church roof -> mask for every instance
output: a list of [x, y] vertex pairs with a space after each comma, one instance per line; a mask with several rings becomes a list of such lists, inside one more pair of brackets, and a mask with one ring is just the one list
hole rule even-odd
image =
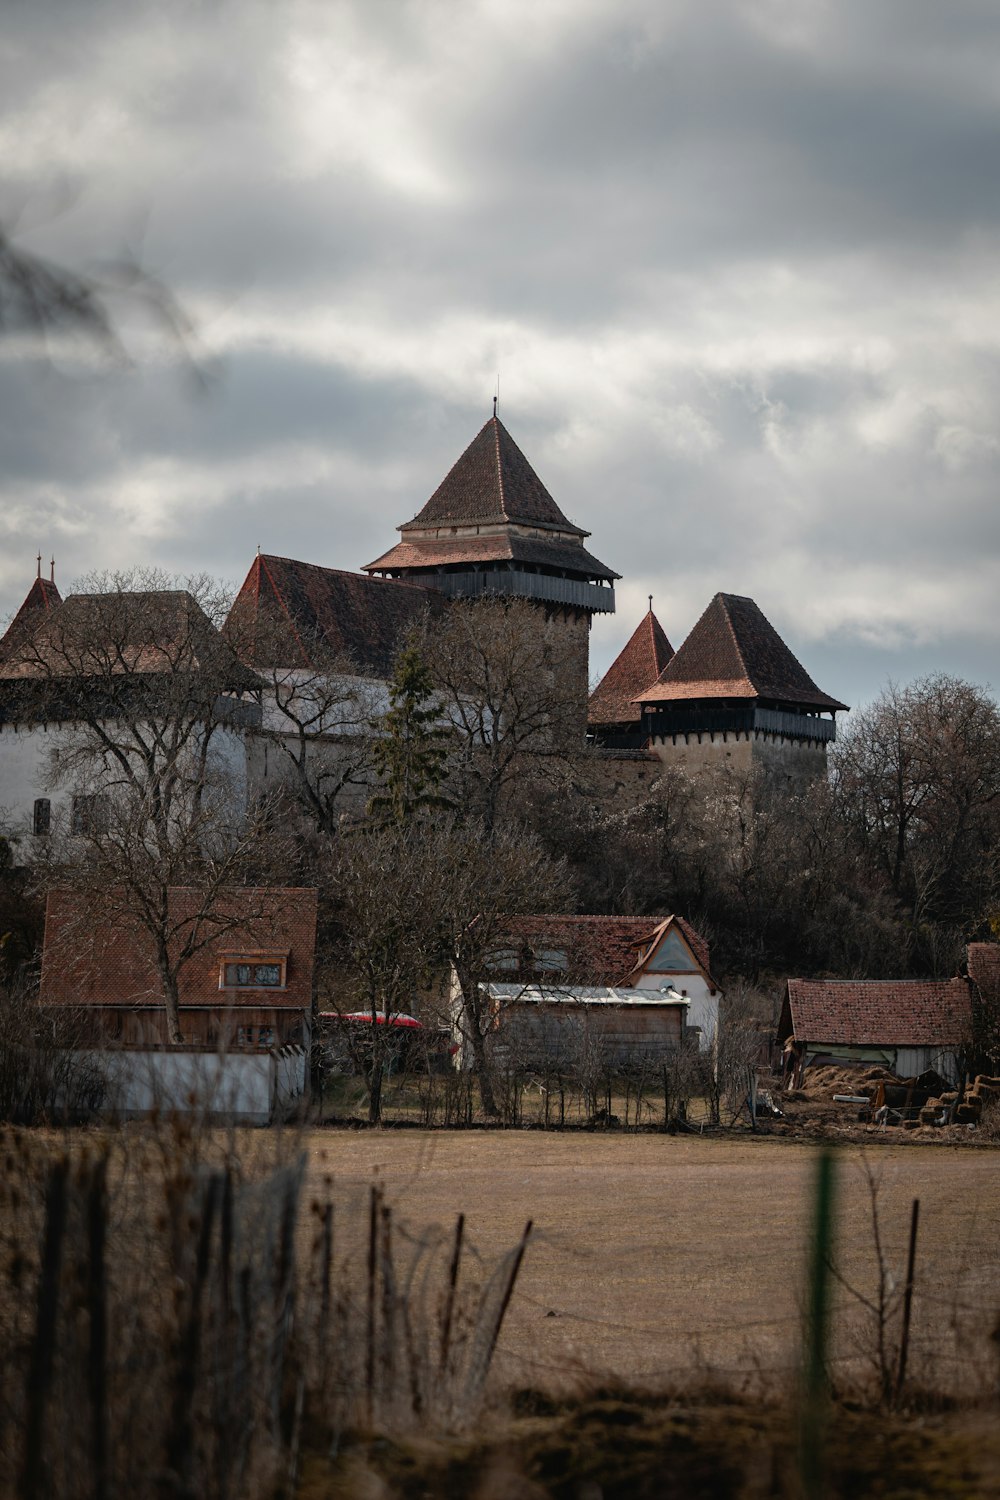
[[768, 699], [828, 710], [846, 709], [846, 705], [822, 693], [753, 600], [747, 597], [721, 593], [717, 594], [653, 686], [639, 691], [635, 699], [643, 704], [725, 698]]
[[186, 590], [118, 590], [99, 594], [74, 594], [45, 612], [36, 610], [13, 648], [0, 659], [0, 678], [30, 680], [81, 678], [104, 679], [209, 671], [227, 678], [233, 687], [249, 686], [251, 680], [197, 600]]
[[446, 565], [483, 562], [508, 561], [543, 567], [592, 579], [599, 578], [612, 580], [620, 576], [587, 551], [579, 541], [562, 541], [555, 537], [522, 535], [504, 532], [496, 534], [422, 539], [414, 532], [366, 567], [366, 571], [420, 568], [439, 568]]
[[63, 601], [54, 581], [43, 579], [39, 573], [0, 641], [0, 660], [10, 656], [29, 635], [41, 620]]
[[587, 721], [594, 724], [613, 724], [639, 721], [641, 715], [636, 701], [646, 688], [651, 688], [675, 653], [651, 608], [590, 696]]
[[348, 655], [357, 669], [388, 677], [402, 637], [419, 622], [425, 611], [444, 608], [444, 599], [433, 590], [416, 583], [380, 579], [262, 553], [254, 561], [222, 630], [243, 660], [253, 666], [305, 666], [311, 664], [317, 644], [325, 654]]
[[568, 521], [498, 417], [493, 416], [469, 445], [416, 517], [399, 528], [401, 532], [450, 525], [519, 522], [533, 526], [571, 532], [582, 538], [590, 534]]

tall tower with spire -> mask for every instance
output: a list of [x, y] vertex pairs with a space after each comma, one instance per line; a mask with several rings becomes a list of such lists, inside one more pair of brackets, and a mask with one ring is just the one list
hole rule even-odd
[[589, 534], [565, 516], [495, 412], [489, 419], [415, 517], [397, 527], [402, 540], [363, 569], [367, 574], [419, 582], [453, 599], [475, 599], [490, 596], [531, 601], [549, 629], [559, 629], [573, 640], [581, 708], [586, 704], [589, 670], [589, 627], [594, 613], [615, 611], [614, 581], [620, 576], [584, 547]]

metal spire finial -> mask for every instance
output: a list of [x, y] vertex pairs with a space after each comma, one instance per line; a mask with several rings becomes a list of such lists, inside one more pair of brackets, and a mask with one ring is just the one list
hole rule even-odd
[[42, 556], [40, 550], [37, 555], [37, 577], [40, 581], [41, 577], [41, 570]]
[[651, 593], [648, 595], [649, 605], [649, 612], [652, 613], [653, 597]]
[[50, 582], [54, 584], [54, 579], [55, 559], [53, 554], [50, 559]]

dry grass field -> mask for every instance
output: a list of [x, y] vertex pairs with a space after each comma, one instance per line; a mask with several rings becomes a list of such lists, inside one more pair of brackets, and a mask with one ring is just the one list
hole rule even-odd
[[[447, 1227], [464, 1211], [470, 1241], [491, 1257], [514, 1243], [530, 1217], [536, 1227], [501, 1341], [496, 1371], [507, 1384], [555, 1387], [595, 1374], [646, 1385], [694, 1371], [780, 1375], [795, 1367], [814, 1153], [808, 1146], [748, 1139], [487, 1132], [440, 1133], [313, 1130], [305, 1138], [313, 1187], [331, 1174], [344, 1250], [352, 1201], [358, 1206], [374, 1177], [382, 1184], [398, 1218], [417, 1230], [435, 1222]], [[896, 1285], [902, 1280], [912, 1198], [921, 1199], [911, 1366], [915, 1381], [933, 1368], [935, 1384], [971, 1392], [997, 1386], [997, 1345], [989, 1340], [1000, 1313], [1000, 1151], [910, 1145], [839, 1149], [837, 1265], [850, 1284], [872, 1299], [878, 1283], [868, 1172], [876, 1179], [885, 1264]], [[863, 1377], [875, 1340], [874, 1321], [844, 1285], [835, 1287], [834, 1326], [837, 1369]]]

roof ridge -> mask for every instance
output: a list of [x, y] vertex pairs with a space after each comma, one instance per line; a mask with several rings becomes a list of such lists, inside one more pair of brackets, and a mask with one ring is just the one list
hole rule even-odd
[[734, 644], [739, 662], [743, 669], [744, 675], [748, 681], [752, 682], [747, 661], [734, 625], [732, 615], [728, 606], [728, 598], [735, 598], [744, 596], [729, 595], [721, 591], [716, 596], [718, 600], [724, 601], [721, 606]]
[[498, 417], [494, 414], [492, 421], [494, 429], [494, 442], [501, 515], [510, 520], [507, 509], [503, 470], [500, 448], [500, 423]]

